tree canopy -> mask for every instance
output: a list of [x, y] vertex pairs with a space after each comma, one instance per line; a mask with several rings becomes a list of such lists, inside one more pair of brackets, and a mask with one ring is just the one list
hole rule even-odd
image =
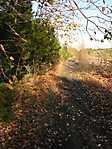
[[[110, 1], [108, 2], [100, 0], [96, 1], [92, 0], [82, 1], [74, 0], [60, 1], [62, 0], [54, 1], [50, 0], [46, 1], [35, 0], [11, 0], [5, 1], [7, 0], [1, 0], [0, 3], [0, 68], [1, 66], [0, 75], [2, 80], [6, 80], [16, 74], [17, 78], [22, 76], [30, 67], [30, 71], [34, 71], [33, 67], [35, 62], [36, 69], [41, 67], [39, 65], [54, 63], [54, 62], [60, 54], [58, 52], [60, 47], [56, 35], [55, 31], [63, 30], [65, 36], [70, 36], [68, 30], [75, 30], [77, 29], [86, 31], [90, 37], [91, 40], [96, 40], [96, 34], [102, 34], [105, 39], [112, 40], [112, 5]], [[35, 3], [38, 7], [34, 8], [33, 7]], [[96, 11], [98, 15], [92, 13]], [[82, 22], [82, 18], [84, 19]]]
[[[102, 40], [105, 39], [111, 40], [112, 38], [112, 2], [109, 0], [108, 1], [104, 0], [96, 0], [98, 1], [92, 0], [65, 0], [67, 1], [61, 0], [56, 0], [58, 1], [54, 1], [53, 5], [51, 5], [45, 1], [44, 1], [41, 3], [40, 1], [36, 1], [38, 6], [35, 14], [38, 16], [43, 17], [41, 16], [52, 18], [50, 19], [55, 20], [55, 25], [57, 25], [58, 29], [60, 26], [62, 31], [62, 25], [64, 24], [67, 28], [68, 30], [68, 26], [69, 26], [71, 30], [71, 24], [80, 26], [79, 29], [80, 30], [88, 34], [91, 40], [98, 40], [97, 35], [101, 34], [102, 36]], [[72, 26], [72, 28], [76, 29], [76, 26]], [[59, 17], [60, 19], [60, 25], [59, 22]]]
[[53, 27], [50, 23], [49, 20], [35, 19], [34, 21], [32, 14], [32, 4], [30, 0], [28, 1], [12, 1], [8, 0], [10, 1], [0, 1], [1, 10], [0, 11], [0, 59], [1, 57], [0, 64], [0, 75], [1, 81], [7, 81], [12, 78], [15, 77], [19, 79], [30, 69], [30, 72], [32, 72], [34, 68], [34, 64], [35, 62], [35, 67], [39, 66], [39, 68], [41, 64], [51, 64], [57, 59], [60, 46], [59, 45], [58, 41], [55, 36], [55, 32]]

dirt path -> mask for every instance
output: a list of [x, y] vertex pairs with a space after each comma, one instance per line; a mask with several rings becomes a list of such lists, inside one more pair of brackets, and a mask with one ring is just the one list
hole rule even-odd
[[[96, 64], [88, 64], [88, 61], [84, 62], [84, 60], [79, 62], [78, 59], [76, 62], [75, 58], [71, 58], [65, 62], [61, 61], [57, 67], [55, 72], [52, 70], [46, 74], [41, 76], [35, 76], [28, 79], [22, 81], [16, 86], [15, 90], [15, 98], [12, 102], [10, 106], [6, 111], [5, 116], [8, 116], [11, 111], [13, 118], [8, 122], [0, 122], [0, 149], [19, 149], [17, 148], [26, 149], [112, 149], [112, 81], [110, 75], [105, 74], [104, 67], [94, 65]], [[7, 106], [7, 101], [6, 100], [5, 107]]]
[[[65, 93], [68, 97], [71, 103], [75, 106], [77, 110], [76, 115], [77, 120], [76, 123], [77, 126], [75, 128], [77, 131], [77, 135], [72, 139], [74, 140], [76, 139], [73, 144], [74, 148], [82, 149], [85, 145], [86, 146], [85, 149], [111, 149], [112, 147], [112, 87], [112, 78], [107, 79], [102, 77], [101, 74], [98, 74], [99, 67], [97, 67], [93, 64], [86, 64], [75, 61], [76, 60], [72, 58], [65, 62], [60, 63], [57, 70], [57, 76], [62, 79]], [[77, 147], [77, 143], [78, 141], [78, 145]], [[104, 71], [103, 68], [102, 71]]]

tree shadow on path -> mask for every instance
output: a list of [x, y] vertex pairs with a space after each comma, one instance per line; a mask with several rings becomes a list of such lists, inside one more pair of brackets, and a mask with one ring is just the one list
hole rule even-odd
[[69, 148], [71, 149], [76, 149], [74, 148], [80, 149], [84, 148], [93, 149], [98, 149], [96, 148], [103, 149], [111, 149], [112, 147], [112, 98], [112, 92], [109, 91], [105, 88], [100, 85], [95, 86], [89, 81], [84, 82], [86, 81], [75, 80], [73, 79], [71, 80], [64, 77], [62, 78], [63, 77], [59, 78], [63, 81], [64, 92], [68, 97], [68, 101], [69, 105], [72, 104], [68, 107], [72, 110], [74, 107], [74, 112], [72, 113], [74, 116], [74, 121], [70, 120], [70, 125], [74, 126], [75, 127], [71, 128], [74, 132], [71, 137], [72, 143], [72, 147]]
[[62, 89], [62, 94], [56, 94], [50, 87], [48, 95], [44, 96], [43, 100], [38, 100], [41, 98], [32, 94], [31, 89], [29, 92], [24, 90], [21, 96], [16, 99], [21, 101], [17, 104], [19, 112], [23, 111], [16, 120], [14, 124], [14, 128], [8, 132], [1, 135], [2, 130], [0, 133], [0, 148], [5, 149], [9, 148], [16, 149], [20, 148], [23, 149], [79, 149], [112, 149], [112, 142], [111, 144], [112, 137], [112, 93], [105, 88], [100, 85], [95, 86], [89, 81], [82, 81], [74, 79], [68, 79], [65, 77], [57, 77], [58, 80], [62, 81], [62, 85], [58, 87]]

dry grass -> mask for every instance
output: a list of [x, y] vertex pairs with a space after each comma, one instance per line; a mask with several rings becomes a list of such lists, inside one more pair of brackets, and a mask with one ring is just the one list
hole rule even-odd
[[[107, 114], [110, 110], [112, 90], [112, 81], [111, 77], [107, 78], [103, 76], [95, 70], [98, 67], [94, 66], [95, 69], [91, 69], [88, 64], [89, 58], [88, 53], [82, 51], [78, 52], [74, 51], [76, 52], [74, 57], [79, 61], [74, 65], [70, 66], [71, 69], [67, 69], [68, 65], [72, 64], [64, 61], [59, 63], [55, 69], [50, 71], [44, 75], [39, 75], [41, 76], [34, 75], [28, 78], [22, 80], [14, 86], [15, 95], [15, 99], [12, 103], [12, 110], [14, 117], [9, 123], [0, 122], [0, 147], [5, 149], [12, 146], [12, 149], [16, 149], [19, 145], [23, 148], [28, 148], [28, 142], [33, 143], [29, 148], [30, 149], [36, 144], [38, 145], [39, 139], [41, 138], [43, 142], [49, 139], [49, 144], [51, 145], [55, 144], [56, 145], [60, 145], [60, 140], [65, 143], [64, 138], [68, 139], [70, 137], [71, 141], [73, 139], [70, 135], [72, 134], [75, 138], [74, 140], [78, 138], [79, 143], [75, 142], [75, 146], [80, 146], [80, 142], [88, 148], [90, 147], [92, 139], [96, 139], [93, 135], [90, 139], [91, 134], [92, 133], [88, 131], [93, 131], [95, 133], [97, 126], [95, 121], [99, 121], [101, 112]], [[87, 142], [83, 144], [82, 139], [85, 140], [85, 135], [87, 137], [86, 140], [90, 140], [90, 144]], [[95, 123], [95, 131], [91, 130], [91, 127], [93, 127], [93, 123]], [[101, 124], [101, 126], [104, 130], [103, 126], [107, 126], [108, 120], [106, 124]], [[72, 132], [73, 129], [75, 131], [74, 135]], [[78, 131], [79, 136], [75, 135]], [[96, 114], [99, 119], [96, 119]], [[85, 128], [88, 128], [86, 133]], [[67, 143], [68, 147], [70, 142]], [[49, 148], [49, 145], [45, 145]], [[90, 115], [88, 114], [90, 111]], [[88, 126], [86, 122], [88, 122]], [[104, 108], [104, 110], [101, 109]], [[100, 135], [99, 138], [100, 141]]]

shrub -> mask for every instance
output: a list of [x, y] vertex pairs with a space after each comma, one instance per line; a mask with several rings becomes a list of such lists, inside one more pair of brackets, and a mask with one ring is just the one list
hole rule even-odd
[[25, 2], [20, 1], [16, 2], [19, 4], [15, 4], [15, 2], [11, 1], [0, 1], [1, 10], [0, 13], [0, 70], [0, 82], [6, 82], [14, 78], [14, 75], [17, 79], [21, 79], [27, 72], [27, 67], [29, 66], [32, 72], [39, 71], [41, 67], [47, 65], [46, 69], [47, 68], [52, 64], [54, 64], [57, 60], [59, 56], [59, 50], [60, 46], [57, 39], [55, 35], [54, 27], [51, 24], [49, 20], [45, 19], [37, 19], [33, 20], [32, 15], [32, 6], [31, 1], [23, 1]]
[[10, 84], [2, 83], [0, 85], [0, 121], [4, 121], [7, 122], [11, 120], [12, 120], [13, 116], [12, 112], [12, 108], [10, 107], [12, 107], [12, 103], [14, 99], [14, 95], [13, 88]]

